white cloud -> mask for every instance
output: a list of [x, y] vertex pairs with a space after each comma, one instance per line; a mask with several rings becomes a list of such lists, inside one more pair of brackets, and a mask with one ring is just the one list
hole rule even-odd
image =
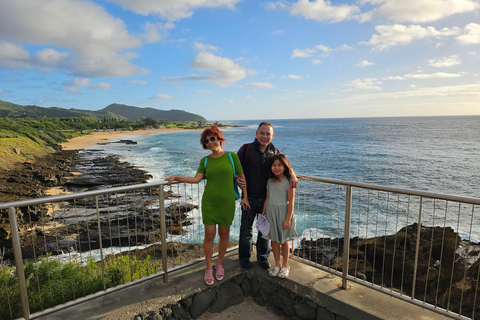
[[358, 63], [353, 65], [355, 67], [363, 67], [375, 65], [375, 63], [367, 61], [368, 60], [363, 60]]
[[234, 100], [232, 99], [222, 98], [222, 102], [225, 103], [230, 104], [234, 103]]
[[7, 92], [3, 89], [1, 88], [0, 88], [0, 94], [3, 94]]
[[148, 83], [147, 81], [141, 80], [132, 80], [130, 81], [129, 82], [129, 83], [134, 84], [143, 85], [147, 85]]
[[407, 78], [420, 79], [424, 79], [443, 78], [453, 78], [460, 77], [460, 75], [451, 73], [437, 72], [438, 73], [426, 74], [406, 74], [403, 76]]
[[25, 60], [30, 58], [30, 55], [28, 51], [24, 49], [20, 46], [16, 44], [3, 41], [1, 42], [0, 43], [0, 59], [14, 59]]
[[401, 76], [387, 76], [389, 77], [384, 77], [383, 80], [404, 80], [405, 78]]
[[267, 82], [256, 82], [252, 83], [248, 83], [244, 86], [257, 89], [263, 88], [272, 89], [276, 87], [276, 86]]
[[165, 81], [185, 81], [189, 80], [194, 81], [207, 81], [222, 87], [226, 87], [233, 83], [245, 78], [247, 75], [247, 71], [242, 67], [235, 63], [230, 59], [216, 56], [210, 53], [199, 53], [195, 59], [191, 63], [191, 67], [197, 70], [204, 71], [211, 71], [212, 75], [195, 75], [175, 77], [166, 77], [161, 79]]
[[2, 1], [2, 10], [0, 10], [0, 37], [12, 42], [55, 46], [73, 51], [72, 58], [66, 68], [69, 73], [92, 77], [106, 77], [129, 76], [137, 74], [145, 74], [147, 71], [134, 65], [129, 61], [135, 56], [129, 54], [125, 51], [139, 46], [142, 42], [137, 38], [129, 34], [122, 20], [113, 17], [100, 6], [92, 2], [76, 0], [46, 0], [40, 1], [19, 0], [15, 1]]
[[432, 37], [438, 37], [455, 35], [459, 33], [460, 29], [455, 27], [450, 29], [446, 28], [437, 31], [434, 27], [424, 27], [417, 25], [411, 25], [407, 26], [398, 24], [393, 25], [377, 25], [375, 28], [378, 33], [371, 36], [370, 40], [367, 42], [359, 42], [359, 44], [366, 45], [371, 45], [374, 50], [383, 50], [395, 46], [408, 44], [416, 40]]
[[173, 28], [174, 27], [173, 23], [154, 23], [146, 22], [144, 25], [144, 30], [143, 39], [148, 43], [155, 43], [163, 40], [167, 37], [168, 33], [168, 30]]
[[97, 90], [111, 90], [112, 88], [112, 84], [106, 82], [102, 82], [95, 85], [90, 85], [89, 88]]
[[366, 78], [362, 79], [356, 79], [342, 86], [348, 87], [352, 87], [356, 89], [367, 90], [380, 90], [382, 89], [378, 86], [383, 83], [382, 82], [374, 78]]
[[313, 47], [305, 49], [298, 49], [296, 48], [293, 50], [291, 58], [304, 58], [309, 57], [318, 53], [319, 53], [323, 56], [328, 56], [332, 50], [332, 49], [326, 46], [322, 45], [317, 45]]
[[16, 68], [27, 69], [32, 67], [30, 60], [30, 56], [29, 52], [18, 45], [13, 43], [2, 41], [0, 44], [0, 66], [2, 67], [16, 69]]
[[287, 78], [292, 79], [302, 79], [302, 76], [291, 74], [287, 76], [289, 77]]
[[195, 42], [194, 45], [194, 47], [197, 51], [202, 52], [208, 52], [217, 51], [218, 49], [217, 47], [212, 45]]
[[371, 1], [364, 1], [364, 3], [369, 2], [375, 5], [379, 5], [377, 8], [373, 9], [372, 14], [387, 18], [389, 20], [397, 22], [403, 22], [422, 23], [435, 21], [459, 13], [471, 12], [480, 7], [479, 3], [473, 0], [401, 0], [373, 0]]
[[350, 46], [346, 44], [344, 44], [336, 48], [336, 50], [341, 51], [346, 51], [353, 50], [353, 47]]
[[358, 6], [352, 5], [343, 4], [336, 6], [332, 5], [330, 1], [320, 0], [308, 1], [310, 0], [300, 0], [293, 5], [290, 11], [292, 15], [300, 15], [307, 19], [329, 22], [338, 22], [353, 19], [360, 10]]
[[284, 30], [282, 29], [278, 29], [271, 32], [272, 37], [273, 36], [278, 36], [283, 34], [284, 32]]
[[203, 90], [197, 90], [197, 93], [205, 94], [209, 94], [214, 92], [213, 91]]
[[68, 56], [68, 54], [66, 53], [57, 51], [53, 49], [43, 49], [45, 50], [38, 51], [36, 54], [37, 58], [42, 65], [53, 66], [59, 66], [63, 64]]
[[157, 94], [153, 96], [148, 99], [157, 100], [173, 99], [173, 97], [169, 95], [163, 94]]
[[433, 59], [429, 60], [429, 65], [436, 68], [441, 68], [448, 67], [461, 64], [461, 61], [458, 55], [451, 55], [453, 56], [437, 59]]
[[322, 61], [318, 59], [313, 59], [311, 60], [312, 64], [317, 65], [322, 63]]
[[278, 10], [276, 9], [283, 10], [289, 10], [289, 4], [284, 1], [279, 1], [275, 2], [267, 2], [264, 7], [267, 10]]
[[78, 77], [73, 80], [64, 82], [61, 88], [62, 91], [67, 91], [71, 93], [76, 93], [78, 92], [80, 87], [86, 87], [90, 85], [90, 80], [87, 78], [80, 78]]
[[253, 97], [251, 96], [245, 96], [245, 99], [253, 99]]
[[125, 9], [145, 16], [150, 15], [158, 15], [168, 20], [173, 21], [185, 18], [191, 17], [196, 9], [203, 8], [211, 8], [226, 7], [230, 9], [234, 9], [234, 5], [240, 0], [178, 0], [170, 1], [166, 0], [162, 1], [156, 0], [108, 0], [111, 2], [117, 3]]
[[[385, 103], [388, 101], [398, 101], [402, 104], [404, 104], [406, 99], [417, 99], [421, 98], [426, 100], [430, 105], [432, 102], [431, 98], [462, 98], [480, 97], [480, 84], [468, 84], [470, 85], [447, 86], [422, 88], [408, 91], [401, 91], [385, 93], [368, 94], [353, 96], [348, 99], [351, 100], [356, 100], [356, 103], [364, 103], [367, 101], [378, 103]], [[458, 99], [455, 99], [455, 103], [457, 104]], [[418, 103], [418, 100], [414, 101]]]
[[311, 49], [303, 49], [305, 50], [298, 49], [294, 49], [292, 53], [291, 59], [292, 58], [303, 58], [310, 57], [315, 52]]
[[469, 23], [465, 28], [465, 34], [461, 35], [457, 37], [458, 42], [462, 44], [479, 44], [480, 42], [480, 24], [473, 23]]

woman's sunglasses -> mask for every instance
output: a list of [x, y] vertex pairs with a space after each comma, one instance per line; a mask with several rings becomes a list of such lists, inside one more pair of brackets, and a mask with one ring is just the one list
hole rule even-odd
[[217, 139], [215, 138], [217, 137], [213, 136], [208, 139], [206, 139], [203, 141], [206, 146], [209, 142], [213, 142]]

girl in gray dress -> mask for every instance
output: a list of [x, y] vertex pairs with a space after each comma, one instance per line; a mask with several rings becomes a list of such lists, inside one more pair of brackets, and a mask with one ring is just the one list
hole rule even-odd
[[[293, 171], [291, 166], [286, 156], [282, 154], [271, 157], [269, 171], [271, 177], [267, 183], [267, 194], [262, 213], [267, 219], [270, 224], [270, 231], [266, 238], [270, 239], [275, 261], [275, 267], [269, 273], [270, 276], [277, 276], [281, 278], [288, 278], [290, 269], [288, 262], [289, 254], [289, 240], [294, 239], [297, 234], [295, 228], [295, 218], [293, 213], [294, 203], [295, 189], [290, 187], [289, 180]], [[283, 257], [282, 264], [280, 257], [280, 250]]]

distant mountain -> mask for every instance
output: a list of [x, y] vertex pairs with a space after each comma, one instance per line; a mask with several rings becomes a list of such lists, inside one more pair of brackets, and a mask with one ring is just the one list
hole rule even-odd
[[76, 109], [66, 109], [54, 107], [42, 107], [34, 105], [30, 105], [24, 106], [0, 100], [0, 117], [22, 118], [27, 117], [76, 117], [93, 116], [102, 119], [106, 118], [122, 120], [138, 120], [144, 117], [149, 117], [155, 119], [171, 121], [201, 121], [206, 122], [207, 120], [202, 116], [181, 110], [171, 110], [167, 111], [150, 108], [142, 108], [120, 104], [112, 104], [101, 110], [96, 111]]
[[107, 112], [111, 112], [125, 117], [131, 120], [138, 120], [143, 117], [149, 117], [155, 119], [165, 120], [172, 121], [201, 121], [206, 122], [207, 120], [203, 117], [199, 115], [191, 113], [181, 110], [168, 110], [168, 111], [151, 108], [141, 108], [133, 106], [129, 106], [121, 104], [112, 104], [99, 111]]
[[93, 116], [101, 119], [108, 118], [115, 118], [121, 120], [126, 120], [126, 118], [108, 111], [95, 111], [75, 109], [65, 109], [61, 108], [53, 107], [48, 108], [31, 105], [24, 106], [0, 100], [0, 117], [22, 118], [29, 117], [57, 117], [55, 118], [64, 117], [76, 117]]

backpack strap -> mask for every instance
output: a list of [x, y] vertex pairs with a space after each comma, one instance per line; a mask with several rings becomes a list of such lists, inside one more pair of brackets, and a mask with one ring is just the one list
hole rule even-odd
[[204, 161], [205, 176], [206, 176], [206, 172], [208, 159], [210, 156], [209, 154], [208, 157], [207, 155]]
[[234, 164], [233, 159], [231, 155], [231, 152], [228, 152], [228, 155], [230, 159], [233, 169], [234, 177], [236, 177], [235, 165]]
[[[253, 143], [247, 143], [249, 144], [244, 144], [242, 147], [242, 165], [246, 164], [248, 154], [250, 146]], [[246, 151], [245, 149], [245, 145], [247, 145]]]

